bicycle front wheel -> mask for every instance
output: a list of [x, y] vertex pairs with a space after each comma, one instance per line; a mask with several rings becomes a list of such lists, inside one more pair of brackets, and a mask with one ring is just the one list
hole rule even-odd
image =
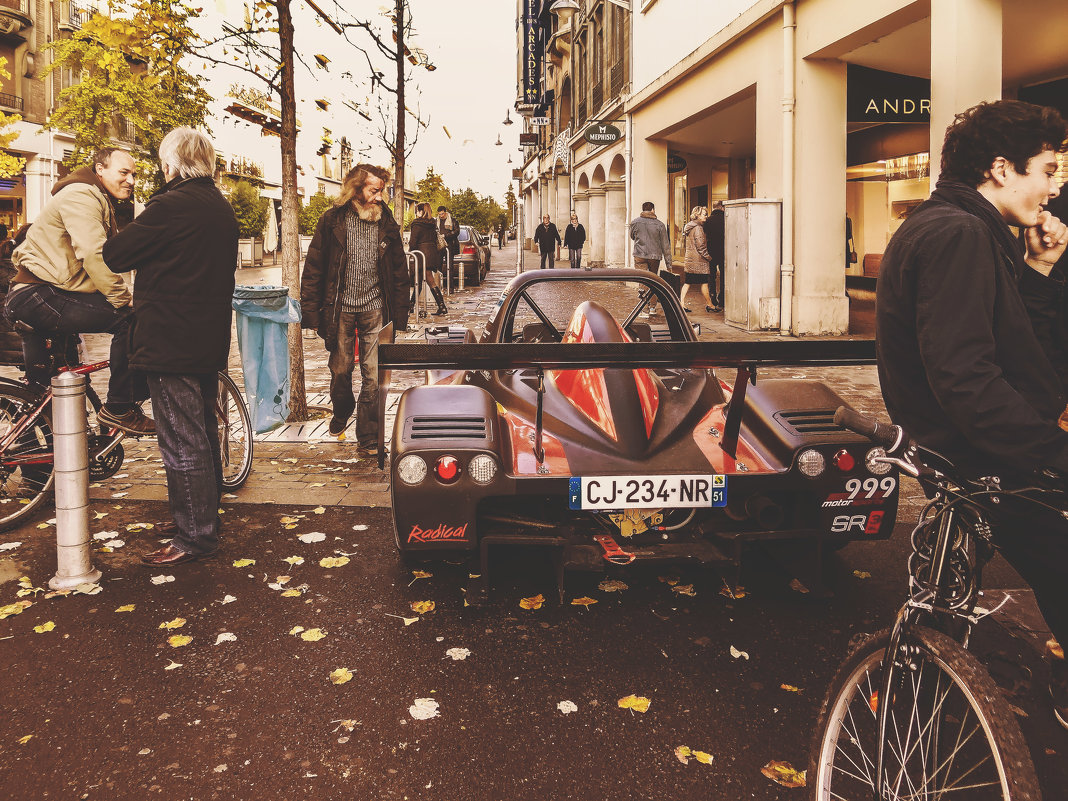
[[[37, 511], [48, 499], [53, 488], [54, 474], [53, 438], [49, 413], [47, 408], [39, 416], [14, 438], [0, 454], [0, 531], [6, 531], [18, 525]], [[24, 421], [24, 417], [36, 406], [38, 400], [34, 394], [26, 389], [4, 383], [0, 388], [0, 442], [5, 442]]]
[[239, 488], [246, 482], [251, 472], [253, 456], [253, 435], [250, 415], [237, 386], [227, 374], [220, 372], [216, 408], [219, 424], [218, 432], [223, 472], [223, 485], [226, 490], [233, 490]]
[[889, 703], [884, 744], [882, 799], [942, 799], [1040, 801], [1041, 795], [1031, 757], [1016, 720], [992, 679], [977, 659], [952, 638], [923, 626], [910, 626], [896, 655], [890, 698], [881, 699], [888, 631], [867, 639], [851, 653], [834, 678], [821, 709], [813, 743], [808, 778], [812, 797], [821, 801], [836, 799], [867, 801], [874, 798], [878, 744], [877, 712], [880, 704]]

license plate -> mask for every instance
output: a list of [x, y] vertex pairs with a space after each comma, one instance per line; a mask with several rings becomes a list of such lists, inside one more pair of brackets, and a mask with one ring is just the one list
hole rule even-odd
[[726, 476], [710, 474], [696, 475], [640, 476], [593, 476], [571, 477], [569, 483], [569, 508], [576, 510], [615, 510], [637, 508], [692, 508], [725, 506], [727, 502]]

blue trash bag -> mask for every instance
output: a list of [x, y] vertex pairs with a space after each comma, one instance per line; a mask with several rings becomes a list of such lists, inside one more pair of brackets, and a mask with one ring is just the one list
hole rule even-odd
[[258, 433], [266, 432], [285, 421], [289, 413], [290, 384], [287, 325], [301, 320], [299, 302], [288, 297], [288, 288], [277, 286], [239, 286], [235, 287], [232, 304], [237, 314], [237, 330], [245, 387], [245, 392], [254, 431]]

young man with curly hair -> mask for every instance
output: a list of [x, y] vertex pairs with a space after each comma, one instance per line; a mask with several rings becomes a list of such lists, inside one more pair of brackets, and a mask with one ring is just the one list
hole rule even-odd
[[[940, 177], [932, 196], [911, 214], [891, 239], [884, 254], [877, 288], [876, 333], [881, 390], [890, 416], [924, 446], [934, 449], [974, 476], [998, 475], [1006, 487], [1027, 485], [1034, 470], [1049, 467], [1068, 476], [1068, 434], [1056, 424], [1066, 402], [1065, 390], [1032, 324], [1032, 310], [1023, 298], [1060, 293], [1064, 286], [1048, 275], [1068, 243], [1068, 228], [1041, 207], [1059, 194], [1056, 153], [1067, 150], [1068, 124], [1055, 110], [1010, 100], [979, 104], [958, 115], [945, 134]], [[995, 521], [994, 535], [1001, 552], [1031, 586], [1048, 625], [1062, 645], [1068, 640], [1068, 521], [1057, 512], [1044, 515], [1006, 501], [1003, 519]], [[1068, 675], [1063, 660], [1054, 659], [1051, 687], [1057, 719], [1068, 729]], [[1023, 230], [1023, 244], [1009, 226]]]

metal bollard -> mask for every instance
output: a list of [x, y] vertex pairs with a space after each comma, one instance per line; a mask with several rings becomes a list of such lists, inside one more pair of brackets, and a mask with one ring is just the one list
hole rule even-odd
[[464, 291], [465, 273], [464, 265], [461, 263], [458, 268], [458, 291]]
[[52, 379], [52, 415], [57, 537], [57, 572], [49, 581], [49, 586], [55, 590], [72, 588], [84, 583], [97, 583], [101, 577], [101, 572], [93, 567], [90, 557], [88, 517], [88, 446], [85, 390], [86, 380], [84, 375], [64, 371]]

